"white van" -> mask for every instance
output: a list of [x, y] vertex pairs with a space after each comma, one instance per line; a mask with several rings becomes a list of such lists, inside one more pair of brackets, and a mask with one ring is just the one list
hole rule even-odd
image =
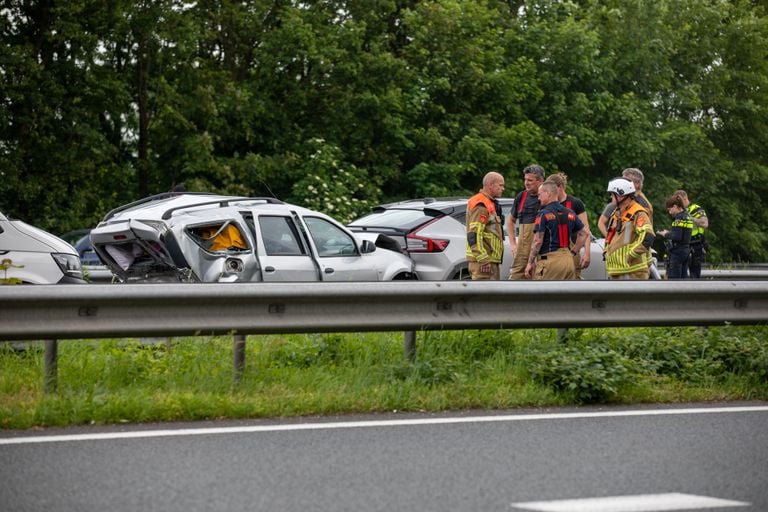
[[72, 245], [49, 233], [18, 220], [10, 220], [0, 211], [0, 279], [2, 284], [6, 282], [28, 284], [57, 284], [62, 283], [85, 284], [79, 256]]

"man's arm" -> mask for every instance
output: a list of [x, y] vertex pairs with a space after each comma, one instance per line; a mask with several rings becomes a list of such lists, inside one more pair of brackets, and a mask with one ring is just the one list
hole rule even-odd
[[467, 218], [468, 225], [467, 238], [468, 244], [472, 252], [478, 263], [482, 265], [489, 263], [490, 257], [486, 249], [484, 241], [484, 234], [489, 216], [489, 212], [482, 206], [477, 206], [474, 210], [470, 211]]
[[512, 212], [508, 216], [506, 223], [506, 228], [510, 247], [512, 254], [513, 259], [517, 250], [517, 241], [515, 235], [515, 230], [516, 218]]
[[543, 243], [544, 236], [544, 232], [536, 232], [533, 239], [532, 244], [531, 250], [528, 256], [528, 263], [525, 269], [524, 275], [528, 278], [532, 277], [532, 273], [535, 267], [536, 258], [540, 250]]
[[[588, 247], [590, 235], [589, 234], [588, 228], [585, 227], [577, 232], [577, 238], [572, 251], [577, 254], [582, 247], [586, 247], [586, 254], [589, 254], [589, 249]], [[587, 267], [589, 264], [589, 258], [586, 259], [586, 266], [584, 263], [585, 259], [582, 256], [582, 269]]]
[[604, 237], [608, 236], [607, 235], [608, 229], [608, 224], [611, 216], [615, 210], [615, 205], [611, 202], [612, 203], [607, 203], [598, 220], [598, 228]]
[[708, 227], [708, 220], [706, 212], [700, 205], [694, 205], [695, 209], [690, 213], [692, 220], [695, 225], [705, 229], [709, 228]]
[[[586, 211], [579, 214], [578, 213], [578, 217], [581, 221], [584, 226], [584, 230], [586, 233], [586, 237], [583, 246], [585, 249], [584, 253], [581, 258], [581, 268], [585, 269], [589, 267], [591, 259], [591, 230], [590, 232], [588, 217]], [[580, 245], [578, 249], [574, 249], [576, 253], [580, 249]], [[578, 242], [578, 236], [581, 236], [579, 231], [579, 235], [577, 235], [577, 244]], [[607, 225], [606, 230], [607, 232]]]

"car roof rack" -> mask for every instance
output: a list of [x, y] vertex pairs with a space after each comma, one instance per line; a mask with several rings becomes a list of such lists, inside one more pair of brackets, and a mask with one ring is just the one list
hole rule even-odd
[[[157, 194], [123, 205], [112, 210], [105, 215], [104, 221], [108, 220], [119, 213], [137, 206], [145, 205], [149, 203], [183, 195], [196, 196], [210, 196], [215, 194], [208, 192], [166, 192]], [[191, 204], [174, 208], [165, 212], [162, 219], [170, 218], [169, 212], [179, 209], [207, 204], [221, 203], [221, 206], [227, 206], [230, 201], [259, 200], [274, 204], [283, 204], [283, 202], [275, 198], [269, 197], [230, 197], [224, 200], [218, 199], [219, 200]]]
[[118, 213], [134, 207], [146, 204], [151, 202], [178, 196], [181, 195], [198, 195], [202, 196], [207, 195], [211, 195], [211, 193], [203, 192], [166, 192], [158, 194], [152, 195], [116, 208], [107, 213], [103, 220], [108, 220]]
[[285, 204], [284, 202], [272, 197], [230, 197], [222, 200], [218, 200], [208, 201], [186, 205], [178, 206], [167, 210], [163, 213], [162, 218], [164, 221], [170, 219], [174, 212], [185, 209], [208, 205], [217, 204], [221, 207], [229, 206], [231, 202], [254, 201], [262, 201], [268, 204]]

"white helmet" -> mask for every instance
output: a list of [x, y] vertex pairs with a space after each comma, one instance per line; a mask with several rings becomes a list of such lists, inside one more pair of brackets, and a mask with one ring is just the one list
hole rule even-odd
[[636, 192], [636, 190], [633, 182], [628, 179], [621, 177], [615, 178], [609, 182], [607, 190], [608, 192], [617, 194], [618, 196], [622, 197]]

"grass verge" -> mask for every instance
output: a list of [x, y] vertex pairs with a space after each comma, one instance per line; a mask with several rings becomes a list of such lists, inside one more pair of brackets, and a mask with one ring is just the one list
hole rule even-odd
[[474, 408], [489, 409], [593, 403], [629, 403], [768, 399], [768, 326], [713, 328], [571, 329], [566, 344], [558, 341], [554, 329], [423, 332], [417, 335], [417, 358], [412, 363], [403, 359], [403, 333], [322, 334], [248, 337], [245, 370], [239, 382], [233, 382], [232, 337], [180, 338], [154, 344], [133, 340], [68, 340], [59, 343], [58, 391], [52, 394], [43, 392], [43, 352], [41, 346], [21, 350], [0, 346], [0, 429], [91, 424], [234, 418], [249, 418], [393, 411], [431, 411]]

